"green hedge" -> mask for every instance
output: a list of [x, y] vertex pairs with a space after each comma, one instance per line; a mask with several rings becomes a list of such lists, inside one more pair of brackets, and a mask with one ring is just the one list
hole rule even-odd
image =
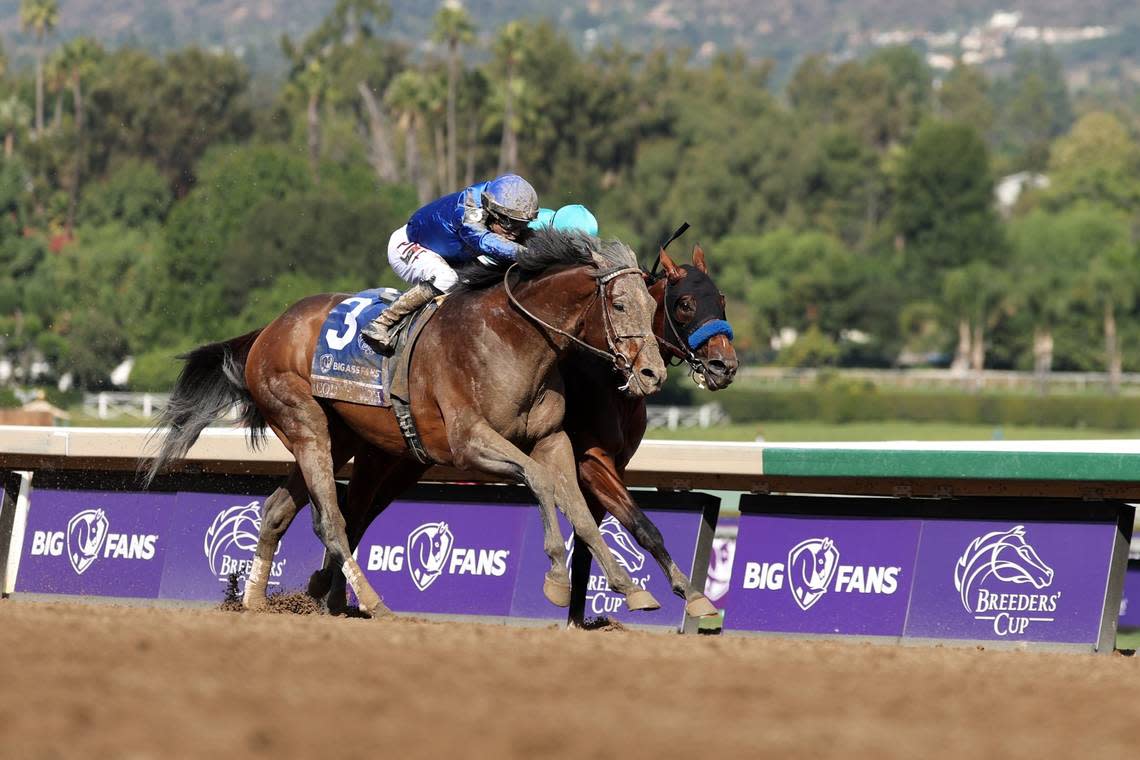
[[1069, 395], [1034, 396], [883, 391], [869, 386], [846, 384], [841, 387], [828, 387], [817, 389], [727, 389], [716, 394], [716, 398], [734, 421], [814, 420], [832, 423], [885, 421], [925, 421], [971, 424], [1016, 425], [1062, 427], [1085, 427], [1110, 430], [1140, 429], [1140, 399], [1129, 397], [1097, 397]]

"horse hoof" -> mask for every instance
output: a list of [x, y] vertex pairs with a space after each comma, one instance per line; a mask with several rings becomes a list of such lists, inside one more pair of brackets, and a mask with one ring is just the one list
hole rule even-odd
[[686, 615], [693, 617], [706, 617], [715, 616], [719, 614], [718, 610], [703, 594], [686, 602], [685, 609]]
[[651, 593], [643, 589], [639, 589], [629, 593], [626, 597], [626, 602], [628, 609], [638, 611], [652, 611], [660, 608], [660, 604]]
[[268, 610], [268, 600], [263, 594], [260, 598], [254, 599], [247, 598], [243, 600], [243, 606], [246, 611], [253, 612], [258, 612]]
[[332, 580], [332, 572], [328, 568], [315, 571], [311, 576], [307, 588], [307, 595], [314, 599], [321, 599], [328, 595], [331, 588]]
[[378, 600], [374, 606], [364, 610], [370, 619], [375, 620], [380, 620], [391, 619], [395, 617], [395, 613], [382, 602]]
[[571, 585], [564, 583], [560, 583], [549, 578], [545, 578], [543, 586], [543, 591], [544, 595], [553, 605], [563, 608], [569, 607], [571, 594]]

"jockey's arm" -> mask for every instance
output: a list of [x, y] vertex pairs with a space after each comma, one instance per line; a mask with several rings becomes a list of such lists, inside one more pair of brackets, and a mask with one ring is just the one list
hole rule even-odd
[[483, 222], [483, 211], [470, 192], [464, 197], [463, 218], [458, 225], [459, 237], [463, 238], [463, 243], [478, 255], [487, 255], [498, 261], [512, 262], [524, 247], [488, 229], [487, 224]]

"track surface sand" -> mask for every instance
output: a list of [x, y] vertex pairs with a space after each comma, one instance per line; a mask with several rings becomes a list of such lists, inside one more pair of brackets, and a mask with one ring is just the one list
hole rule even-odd
[[1122, 757], [1136, 749], [1140, 706], [1140, 658], [1119, 656], [1052, 655], [950, 648], [911, 648], [726, 637], [688, 637], [625, 631], [572, 631], [406, 620], [383, 622], [331, 617], [8, 601], [0, 602], [0, 755], [7, 757], [389, 757], [749, 757], [832, 756], [880, 758]]

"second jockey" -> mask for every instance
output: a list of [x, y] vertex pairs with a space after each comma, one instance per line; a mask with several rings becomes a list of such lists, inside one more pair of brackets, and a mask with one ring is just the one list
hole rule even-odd
[[388, 245], [388, 259], [394, 271], [413, 286], [383, 311], [361, 332], [377, 348], [386, 354], [394, 350], [393, 329], [403, 317], [415, 311], [435, 297], [452, 289], [459, 280], [454, 267], [477, 259], [489, 265], [512, 262], [522, 247], [518, 241], [526, 234], [529, 224], [538, 214], [538, 197], [532, 186], [523, 178], [513, 174], [507, 174], [442, 197], [417, 210], [406, 224], [391, 235]]

